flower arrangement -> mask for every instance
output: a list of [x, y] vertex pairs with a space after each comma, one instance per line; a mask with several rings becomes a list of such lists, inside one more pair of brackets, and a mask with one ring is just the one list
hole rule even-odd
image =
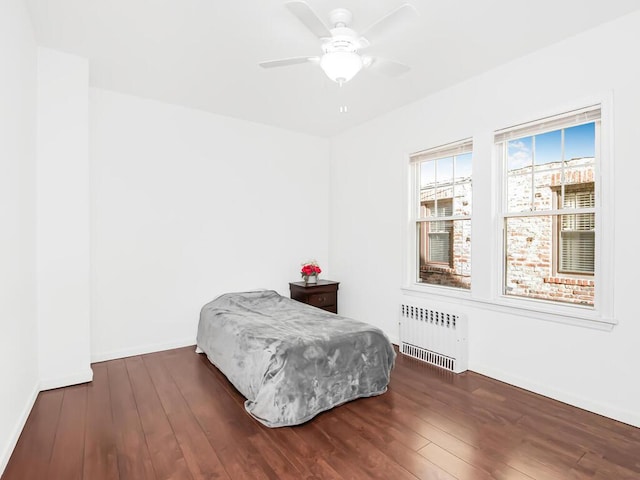
[[316, 260], [310, 260], [310, 261], [303, 263], [301, 270], [301, 275], [304, 279], [312, 276], [316, 276], [322, 272], [322, 271]]

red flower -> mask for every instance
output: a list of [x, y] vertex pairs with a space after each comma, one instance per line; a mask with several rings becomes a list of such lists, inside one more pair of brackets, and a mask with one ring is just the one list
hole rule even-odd
[[308, 277], [308, 276], [320, 274], [322, 271], [315, 261], [311, 261], [304, 264], [303, 265], [301, 271], [301, 275], [304, 277]]

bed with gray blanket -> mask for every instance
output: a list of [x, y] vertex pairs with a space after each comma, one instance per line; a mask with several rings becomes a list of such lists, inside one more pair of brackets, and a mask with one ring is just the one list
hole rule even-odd
[[379, 395], [386, 391], [396, 354], [389, 340], [381, 330], [366, 323], [338, 315], [286, 298], [271, 290], [229, 293], [220, 296], [202, 307], [197, 334], [197, 351], [205, 353], [211, 363], [217, 367], [246, 399], [245, 408], [249, 414], [268, 427], [292, 426], [306, 422], [321, 412], [357, 398]]

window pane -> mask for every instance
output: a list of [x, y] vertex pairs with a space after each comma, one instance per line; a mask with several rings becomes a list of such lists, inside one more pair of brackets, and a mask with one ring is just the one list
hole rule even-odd
[[573, 160], [568, 162], [569, 168], [565, 168], [564, 173], [564, 184], [566, 185], [565, 190], [570, 191], [580, 185], [591, 184], [590, 189], [593, 190], [593, 183], [595, 179], [595, 167], [593, 163], [590, 159], [581, 159], [579, 160]]
[[591, 189], [584, 189], [571, 191], [568, 187], [565, 191], [563, 206], [566, 209], [574, 209], [593, 208], [595, 205], [595, 192]]
[[533, 209], [532, 198], [532, 178], [533, 146], [533, 137], [526, 137], [509, 141], [507, 145], [507, 211], [512, 212], [519, 212], [530, 211]]
[[[444, 217], [451, 216], [452, 214], [452, 203], [451, 199], [447, 200], [441, 200], [437, 202], [437, 216], [440, 217]], [[437, 223], [439, 222], [435, 222], [433, 223]]]
[[562, 158], [562, 144], [561, 139], [562, 133], [560, 129], [535, 136], [535, 166], [550, 164], [548, 163], [561, 162]]
[[[436, 262], [449, 264], [450, 260], [450, 238], [451, 228], [450, 226], [442, 231], [429, 233], [428, 244], [428, 262]], [[450, 223], [449, 221], [444, 223]]]
[[595, 215], [592, 213], [584, 213], [586, 214], [565, 215], [561, 216], [562, 231], [593, 231], [595, 228]]
[[454, 205], [452, 211], [452, 215], [461, 216], [470, 216], [472, 209], [472, 193], [471, 189], [472, 187], [471, 182], [467, 182], [463, 184], [456, 184], [454, 201]]
[[595, 155], [595, 122], [585, 124], [565, 129], [565, 153], [564, 158], [567, 160], [579, 158], [594, 157]]
[[[560, 265], [560, 271], [564, 273], [588, 273], [592, 274], [594, 271], [595, 235], [594, 231], [586, 231], [564, 230], [561, 232]], [[593, 215], [574, 215], [570, 217], [584, 217]], [[579, 220], [570, 223], [583, 223]], [[587, 220], [585, 223], [591, 223]]]
[[531, 168], [526, 169], [509, 174], [507, 180], [507, 212], [518, 212], [531, 211], [533, 207], [532, 202], [532, 187]]
[[420, 206], [419, 217], [424, 218], [430, 215], [429, 211], [425, 208], [425, 203], [435, 198], [435, 162], [431, 161], [428, 161], [420, 163], [420, 185], [419, 198]]
[[506, 294], [522, 295], [539, 290], [544, 283], [544, 278], [551, 276], [552, 272], [552, 258], [551, 243], [544, 238], [550, 238], [552, 231], [551, 216], [538, 216], [536, 217], [522, 217], [506, 219], [505, 232], [507, 249], [506, 254]]
[[418, 282], [435, 285], [441, 285], [469, 289], [471, 280], [471, 220], [451, 220], [447, 221], [418, 222], [417, 239], [419, 254]]
[[469, 179], [472, 173], [472, 156], [471, 152], [466, 154], [455, 156], [455, 167], [456, 177], [457, 181]]
[[[442, 217], [451, 216], [452, 212], [452, 205], [451, 200], [444, 199], [437, 201], [428, 201], [422, 203], [425, 213], [424, 217]], [[432, 222], [437, 225], [439, 222]]]
[[[505, 219], [505, 294], [515, 296], [594, 306], [594, 281], [579, 279], [554, 276], [552, 240], [554, 216], [531, 216]], [[585, 237], [578, 239], [568, 237], [562, 241], [567, 246], [560, 252], [566, 252], [567, 258], [577, 253], [572, 267], [578, 264], [585, 268], [588, 243]], [[580, 223], [574, 218], [573, 223]], [[569, 215], [562, 217], [573, 217]]]
[[[559, 251], [559, 271], [565, 273], [579, 273], [594, 274], [595, 244], [595, 213], [585, 213], [585, 214], [565, 215], [561, 216], [560, 224]], [[566, 187], [563, 204], [564, 209], [578, 209], [593, 208], [595, 204], [595, 194], [593, 190], [593, 184], [587, 184], [586, 188]]]
[[449, 157], [436, 160], [436, 179], [439, 184], [445, 184], [450, 183], [453, 179], [454, 174], [453, 170], [454, 164], [453, 157]]
[[436, 198], [441, 199], [448, 199], [453, 197], [453, 179], [454, 171], [453, 173], [454, 162], [453, 157], [447, 157], [435, 161], [436, 165], [436, 179], [437, 185], [436, 194]]
[[509, 141], [507, 145], [507, 169], [509, 173], [527, 167], [531, 167], [532, 163], [532, 137], [524, 137], [526, 138], [517, 139]]
[[534, 176], [534, 186], [533, 209], [535, 211], [542, 211], [549, 210], [554, 208], [553, 201], [553, 193], [551, 186], [555, 184], [555, 178], [560, 176], [560, 170], [548, 170], [546, 171], [537, 172]]
[[420, 163], [420, 188], [423, 189], [427, 187], [433, 187], [435, 183], [435, 161], [427, 161]]
[[472, 163], [472, 156], [469, 152], [468, 154], [460, 155], [455, 157], [455, 170], [456, 182], [454, 186], [454, 202], [452, 215], [463, 216], [471, 216], [471, 185]]

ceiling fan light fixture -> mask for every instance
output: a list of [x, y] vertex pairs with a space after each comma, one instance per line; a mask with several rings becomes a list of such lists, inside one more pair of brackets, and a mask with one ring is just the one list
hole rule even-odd
[[355, 52], [336, 51], [324, 53], [320, 61], [320, 65], [322, 69], [329, 78], [334, 81], [341, 84], [349, 81], [363, 68], [363, 62], [361, 56]]
[[418, 15], [418, 11], [410, 3], [405, 3], [377, 20], [362, 33], [355, 32], [351, 27], [353, 16], [350, 10], [343, 8], [333, 9], [329, 14], [330, 25], [326, 24], [308, 4], [305, 0], [286, 0], [285, 7], [320, 40], [323, 54], [319, 56], [303, 56], [260, 62], [259, 66], [263, 68], [281, 67], [298, 64], [311, 63], [318, 64], [329, 78], [340, 85], [351, 80], [361, 70], [367, 68], [391, 77], [400, 75], [409, 70], [408, 66], [385, 59], [366, 55], [362, 56], [358, 53], [372, 45], [368, 38], [371, 34], [375, 40], [376, 36], [381, 35], [393, 28], [400, 28], [408, 21]]

